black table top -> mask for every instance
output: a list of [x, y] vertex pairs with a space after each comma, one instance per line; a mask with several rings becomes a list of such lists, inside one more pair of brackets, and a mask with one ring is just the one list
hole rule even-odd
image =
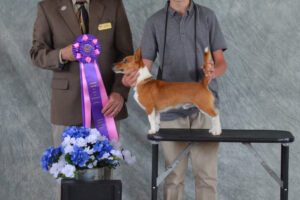
[[234, 142], [257, 143], [290, 143], [294, 141], [294, 137], [291, 133], [287, 131], [271, 130], [239, 130], [223, 129], [222, 134], [218, 136], [214, 136], [209, 133], [207, 129], [161, 129], [155, 134], [148, 134], [148, 139], [154, 141], [178, 141], [201, 142]]

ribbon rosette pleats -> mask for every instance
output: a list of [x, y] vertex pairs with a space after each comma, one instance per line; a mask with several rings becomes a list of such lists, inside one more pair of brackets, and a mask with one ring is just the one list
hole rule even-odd
[[99, 67], [97, 59], [101, 52], [101, 47], [98, 39], [91, 35], [86, 34], [78, 37], [73, 44], [73, 54], [75, 58], [79, 61], [80, 67], [81, 92], [82, 108], [83, 126], [91, 128], [91, 121], [93, 115], [94, 124], [96, 129], [104, 136], [105, 136], [111, 140], [119, 140], [114, 119], [110, 117], [105, 117], [102, 112], [102, 108], [107, 104], [108, 98]]

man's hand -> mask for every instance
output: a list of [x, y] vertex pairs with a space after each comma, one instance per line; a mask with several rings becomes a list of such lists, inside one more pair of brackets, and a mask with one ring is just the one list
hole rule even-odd
[[211, 61], [207, 64], [209, 64], [212, 66], [206, 70], [203, 65], [201, 68], [202, 68], [204, 72], [206, 77], [208, 77], [209, 81], [209, 82], [215, 78], [216, 78], [215, 70], [215, 66], [213, 61]]
[[110, 94], [108, 103], [107, 104], [102, 110], [102, 113], [107, 117], [114, 117], [120, 112], [122, 108], [124, 103], [124, 98], [118, 93], [114, 92]]
[[126, 70], [124, 75], [122, 79], [122, 82], [124, 86], [129, 87], [134, 87], [136, 86], [138, 75], [139, 77], [138, 69], [128, 69], [130, 70]]
[[67, 61], [76, 61], [75, 57], [73, 55], [72, 48], [72, 44], [69, 45], [65, 47], [61, 50], [61, 54], [62, 60]]

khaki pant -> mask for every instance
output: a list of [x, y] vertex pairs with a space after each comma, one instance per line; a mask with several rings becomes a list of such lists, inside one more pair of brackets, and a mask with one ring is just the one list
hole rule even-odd
[[[54, 125], [53, 123], [52, 128], [52, 133], [54, 146], [57, 147], [61, 144], [61, 140], [62, 134], [66, 127], [68, 127], [69, 126], [58, 125]], [[56, 186], [56, 200], [60, 200], [61, 198], [61, 185], [58, 183]], [[119, 121], [115, 121], [117, 130], [118, 134], [120, 130], [120, 123]], [[109, 172], [107, 173], [111, 173], [113, 172]]]
[[[197, 143], [191, 150], [188, 155], [184, 158], [168, 176], [165, 180], [164, 187], [164, 200], [184, 200], [184, 183], [185, 175], [188, 165], [188, 156], [191, 156], [192, 169], [195, 179], [195, 200], [217, 200], [217, 193], [216, 189], [217, 185], [217, 169], [218, 143]], [[201, 113], [197, 113], [190, 116], [170, 121], [161, 121], [160, 128], [187, 128], [196, 129], [200, 128], [207, 129], [211, 128], [211, 122], [208, 117]], [[185, 142], [162, 142], [165, 161], [165, 166], [168, 167], [186, 147], [189, 144]]]

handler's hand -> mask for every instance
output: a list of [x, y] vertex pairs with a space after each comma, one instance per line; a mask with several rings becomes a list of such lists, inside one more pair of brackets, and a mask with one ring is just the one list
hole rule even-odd
[[124, 75], [122, 79], [122, 82], [124, 86], [129, 87], [134, 87], [136, 86], [138, 75], [139, 77], [138, 69], [128, 69], [130, 70], [126, 70]]
[[122, 108], [124, 103], [124, 98], [118, 93], [114, 92], [110, 94], [108, 103], [107, 104], [102, 110], [102, 113], [107, 117], [114, 117], [120, 112]]
[[61, 50], [61, 56], [63, 60], [72, 61], [76, 61], [75, 57], [73, 55], [72, 48], [72, 44], [69, 45], [65, 47]]
[[206, 77], [208, 77], [209, 81], [209, 82], [215, 78], [216, 78], [215, 71], [215, 66], [213, 61], [209, 61], [209, 63], [211, 66], [212, 67], [206, 70], [203, 65], [201, 68], [202, 68], [204, 72]]

